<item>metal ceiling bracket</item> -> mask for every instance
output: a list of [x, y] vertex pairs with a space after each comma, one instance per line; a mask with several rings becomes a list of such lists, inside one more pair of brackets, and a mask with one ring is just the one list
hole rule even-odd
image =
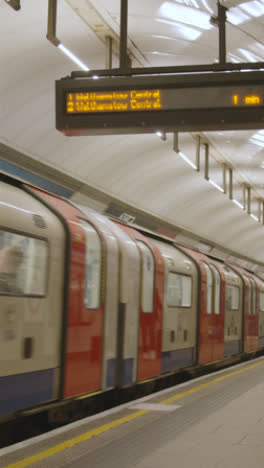
[[261, 212], [262, 204], [262, 200], [258, 198], [258, 222], [261, 222]]
[[111, 36], [106, 36], [106, 63], [105, 65], [107, 69], [112, 69], [112, 65], [113, 51], [113, 40]]
[[246, 203], [247, 205], [246, 198], [246, 185], [247, 184], [243, 183], [243, 209], [246, 210]]
[[226, 64], [226, 13], [227, 9], [223, 6], [221, 5], [219, 0], [218, 1], [218, 19], [219, 23], [218, 28], [219, 26], [219, 63], [222, 64]]
[[251, 187], [249, 186], [247, 186], [247, 212], [250, 216], [251, 212]]
[[20, 0], [5, 0], [6, 3], [12, 8], [16, 11], [19, 11], [21, 9]]
[[227, 64], [226, 63], [226, 14], [227, 8], [220, 3], [220, 0], [218, 0], [217, 4], [218, 8], [218, 16], [212, 16], [210, 19], [210, 23], [215, 26], [219, 27], [219, 63], [223, 65]]
[[229, 199], [232, 200], [233, 200], [233, 169], [231, 168], [228, 169], [229, 173]]
[[120, 71], [124, 72], [128, 70], [127, 49], [127, 35], [128, 13], [128, 0], [120, 0], [121, 4], [120, 5], [120, 54], [119, 61]]
[[173, 145], [173, 150], [177, 153], [181, 152], [180, 151], [179, 144], [179, 134], [178, 132], [174, 132]]
[[222, 172], [223, 184], [223, 188], [224, 192], [222, 193], [226, 194], [227, 192], [227, 165], [224, 163], [222, 167]]
[[209, 144], [207, 143], [204, 144], [205, 148], [205, 163], [204, 172], [204, 176], [207, 181], [209, 181]]
[[57, 0], [49, 0], [48, 3], [48, 18], [47, 33], [46, 37], [53, 45], [57, 47], [60, 43], [56, 36], [57, 13]]
[[200, 157], [201, 143], [201, 139], [200, 135], [198, 135], [196, 141], [196, 171], [199, 172], [200, 170]]

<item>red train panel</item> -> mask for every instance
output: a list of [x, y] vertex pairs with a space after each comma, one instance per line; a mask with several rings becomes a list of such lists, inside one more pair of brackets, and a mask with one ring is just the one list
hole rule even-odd
[[164, 264], [163, 259], [157, 247], [152, 244], [150, 240], [131, 228], [121, 225], [120, 226], [133, 240], [142, 242], [148, 246], [152, 252], [155, 260], [155, 282], [154, 305], [153, 313], [144, 313], [141, 306], [140, 311], [139, 344], [138, 359], [138, 381], [156, 376], [161, 374], [162, 331], [164, 284]]
[[[225, 305], [225, 279], [224, 274], [219, 267], [218, 263], [210, 259], [203, 254], [192, 250], [186, 247], [182, 247], [196, 262], [199, 266], [201, 278], [200, 303], [200, 322], [199, 345], [198, 363], [203, 364], [221, 359], [224, 357], [224, 327]], [[210, 314], [207, 313], [207, 273], [205, 264], [209, 266], [213, 265], [219, 273], [221, 280], [220, 313], [216, 314], [213, 306]]]
[[104, 305], [101, 301], [100, 309], [92, 310], [87, 309], [84, 304], [85, 282], [85, 278], [86, 266], [85, 262], [86, 242], [84, 230], [79, 221], [78, 216], [85, 220], [85, 216], [77, 209], [65, 201], [40, 190], [36, 190], [39, 194], [63, 215], [67, 224], [70, 235], [69, 270], [69, 284], [64, 286], [68, 289], [68, 311], [66, 321], [66, 344], [64, 368], [65, 369], [64, 380], [64, 398], [90, 392], [99, 389], [101, 385], [102, 351], [102, 344], [104, 313]]

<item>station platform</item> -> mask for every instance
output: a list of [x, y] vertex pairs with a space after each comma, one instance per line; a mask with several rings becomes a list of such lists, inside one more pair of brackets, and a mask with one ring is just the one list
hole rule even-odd
[[264, 420], [264, 358], [262, 357], [162, 391], [149, 396], [68, 425], [24, 442], [0, 450], [0, 468], [21, 468], [29, 466], [36, 468], [52, 467], [97, 468], [171, 468], [180, 467], [195, 468], [263, 468]]

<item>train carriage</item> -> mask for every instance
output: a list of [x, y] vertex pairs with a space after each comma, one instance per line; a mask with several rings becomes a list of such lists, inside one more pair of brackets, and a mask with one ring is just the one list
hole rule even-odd
[[64, 262], [66, 239], [62, 223], [50, 210], [15, 183], [1, 182], [0, 268], [0, 299], [1, 303], [0, 314], [1, 327], [0, 344], [0, 416], [57, 399], [59, 395], [59, 381], [61, 369], [61, 356], [62, 322], [63, 312]]
[[85, 398], [91, 394], [134, 385], [187, 367], [192, 368], [252, 352], [264, 347], [264, 281], [262, 276], [233, 265], [229, 265], [186, 247], [177, 246], [173, 241], [143, 230], [137, 226], [129, 226], [110, 219], [83, 205], [78, 205], [37, 188], [5, 176], [0, 184], [0, 298], [1, 302], [0, 317], [1, 326], [0, 345], [0, 418], [14, 418], [17, 412], [30, 408], [36, 409], [50, 402]]

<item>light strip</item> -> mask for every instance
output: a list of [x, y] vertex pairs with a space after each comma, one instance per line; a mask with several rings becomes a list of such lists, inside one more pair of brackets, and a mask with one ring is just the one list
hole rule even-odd
[[235, 199], [232, 200], [233, 202], [234, 203], [239, 207], [242, 209], [244, 209], [243, 205], [238, 201]]
[[219, 191], [224, 192], [224, 189], [211, 179], [209, 179], [209, 183], [219, 190]]
[[252, 138], [251, 139], [250, 137], [249, 142], [254, 144], [263, 148], [264, 146], [264, 142], [262, 142], [256, 139]]
[[259, 221], [258, 217], [253, 214], [250, 214], [251, 217], [258, 222]]
[[89, 68], [80, 60], [71, 52], [62, 44], [60, 43], [58, 46], [59, 49], [73, 61], [78, 65], [85, 71], [89, 71]]
[[0, 201], [0, 204], [8, 207], [13, 208], [17, 210], [21, 211], [25, 213], [28, 213], [33, 215], [34, 213], [28, 210], [23, 209], [17, 206], [4, 202]]
[[185, 156], [182, 152], [181, 152], [176, 153], [192, 167], [192, 168], [197, 169], [196, 165]]

